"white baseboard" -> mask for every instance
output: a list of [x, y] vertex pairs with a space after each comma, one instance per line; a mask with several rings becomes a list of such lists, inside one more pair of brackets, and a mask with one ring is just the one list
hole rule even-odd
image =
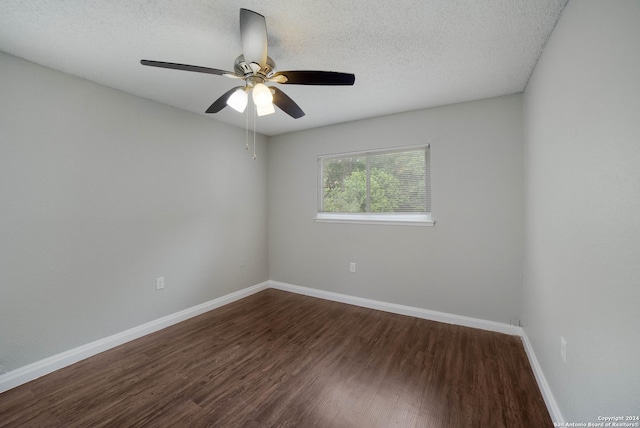
[[474, 318], [403, 305], [379, 301], [332, 292], [299, 286], [281, 282], [273, 281], [268, 281], [271, 288], [324, 299], [383, 311], [403, 315], [451, 324], [492, 331], [512, 335], [522, 336], [522, 328], [508, 324]]
[[267, 281], [183, 310], [141, 325], [107, 337], [52, 356], [9, 372], [0, 376], [0, 393], [18, 386], [107, 350], [178, 323], [269, 288], [269, 283]]
[[528, 338], [524, 329], [523, 328], [522, 335], [523, 344], [535, 377], [544, 400], [551, 417], [556, 426], [564, 425], [565, 421], [557, 404], [538, 361], [531, 343]]

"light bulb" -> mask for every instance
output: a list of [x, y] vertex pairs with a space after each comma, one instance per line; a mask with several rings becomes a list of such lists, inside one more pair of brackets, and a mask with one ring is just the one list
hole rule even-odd
[[269, 104], [261, 105], [256, 105], [256, 109], [258, 117], [259, 116], [263, 116], [275, 113], [275, 111], [274, 107], [272, 103], [267, 103]]
[[244, 88], [238, 88], [229, 98], [227, 101], [227, 105], [231, 107], [235, 110], [241, 113], [245, 110], [248, 100], [248, 96]]
[[272, 93], [266, 85], [262, 83], [257, 83], [253, 88], [252, 95], [255, 106], [264, 106], [268, 105], [272, 103], [273, 99]]

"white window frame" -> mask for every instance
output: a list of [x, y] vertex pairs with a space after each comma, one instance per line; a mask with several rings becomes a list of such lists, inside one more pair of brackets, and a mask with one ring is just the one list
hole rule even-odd
[[[344, 223], [367, 224], [392, 225], [433, 226], [436, 222], [432, 219], [431, 212], [413, 213], [345, 213], [321, 212], [323, 197], [323, 160], [355, 156], [367, 156], [373, 154], [378, 154], [399, 152], [423, 149], [426, 149], [426, 181], [428, 198], [430, 199], [430, 143], [424, 145], [399, 147], [332, 154], [322, 155], [318, 156], [317, 213], [315, 219], [316, 222], [325, 223]], [[430, 200], [427, 203], [430, 208]]]

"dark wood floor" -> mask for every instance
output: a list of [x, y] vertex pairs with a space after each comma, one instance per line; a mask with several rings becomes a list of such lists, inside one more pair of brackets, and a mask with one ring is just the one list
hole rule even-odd
[[520, 340], [521, 338], [376, 311], [270, 289], [93, 357], [1, 394], [0, 399], [0, 427], [63, 427], [136, 426], [164, 427], [187, 426], [243, 427], [553, 427]]

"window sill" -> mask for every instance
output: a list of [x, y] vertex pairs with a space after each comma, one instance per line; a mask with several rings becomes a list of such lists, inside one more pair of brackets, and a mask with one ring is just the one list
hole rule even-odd
[[435, 222], [431, 218], [430, 214], [410, 214], [404, 215], [382, 214], [350, 214], [328, 213], [318, 213], [315, 218], [315, 222], [334, 223], [369, 224], [388, 225], [428, 226], [434, 226]]

